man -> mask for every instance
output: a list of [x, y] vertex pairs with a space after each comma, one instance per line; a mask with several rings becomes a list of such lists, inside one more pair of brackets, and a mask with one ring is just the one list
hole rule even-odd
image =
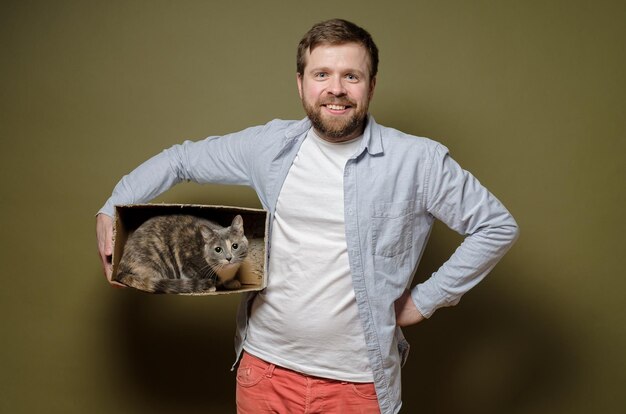
[[[183, 180], [253, 186], [270, 215], [270, 229], [268, 285], [264, 291], [245, 295], [239, 309], [236, 349], [240, 363], [237, 375], [238, 413], [275, 412], [285, 413], [310, 412], [344, 413], [359, 412], [396, 413], [400, 408], [400, 368], [409, 350], [400, 328], [420, 322], [440, 307], [455, 305], [462, 295], [483, 279], [513, 243], [518, 233], [516, 223], [503, 205], [450, 157], [445, 147], [431, 140], [411, 136], [377, 124], [367, 110], [376, 85], [378, 50], [368, 32], [345, 20], [330, 20], [314, 26], [299, 43], [297, 63], [297, 86], [307, 117], [300, 121], [274, 121], [233, 134], [177, 145], [150, 159], [121, 180], [96, 219], [99, 249], [106, 275], [111, 280], [110, 266], [112, 219], [115, 204], [145, 202]], [[427, 281], [407, 290], [436, 218], [467, 237], [455, 253]]]

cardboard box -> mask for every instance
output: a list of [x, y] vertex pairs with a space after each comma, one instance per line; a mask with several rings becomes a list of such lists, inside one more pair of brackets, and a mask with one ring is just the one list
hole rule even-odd
[[229, 226], [236, 215], [242, 215], [244, 226], [244, 233], [249, 243], [249, 249], [248, 256], [239, 269], [237, 277], [242, 285], [240, 289], [230, 290], [219, 289], [214, 292], [207, 292], [191, 293], [191, 295], [212, 295], [236, 293], [261, 290], [266, 287], [267, 279], [267, 272], [266, 255], [269, 219], [266, 210], [223, 206], [179, 204], [132, 204], [128, 205], [117, 205], [114, 226], [113, 275], [117, 274], [124, 247], [130, 235], [143, 223], [150, 218], [154, 216], [184, 214], [208, 219], [225, 227]]

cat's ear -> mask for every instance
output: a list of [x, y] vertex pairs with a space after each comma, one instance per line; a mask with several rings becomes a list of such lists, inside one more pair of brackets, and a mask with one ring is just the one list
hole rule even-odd
[[215, 231], [207, 226], [203, 225], [200, 226], [200, 231], [202, 236], [206, 243], [210, 242], [214, 239], [216, 235]]
[[236, 215], [233, 219], [232, 223], [231, 224], [231, 231], [238, 235], [239, 236], [244, 236], [243, 219], [241, 215]]

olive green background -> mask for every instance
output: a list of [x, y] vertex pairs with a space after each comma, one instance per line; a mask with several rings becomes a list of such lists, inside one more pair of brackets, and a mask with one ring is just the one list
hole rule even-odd
[[[444, 142], [458, 161], [504, 201], [521, 225], [521, 239], [487, 279], [453, 308], [440, 310], [429, 321], [406, 330], [413, 351], [404, 371], [404, 413], [619, 413], [626, 407], [626, 339], [624, 254], [625, 136], [626, 5], [619, 1], [404, 1], [399, 2], [177, 1], [5, 1], [0, 5], [1, 275], [0, 413], [234, 413], [233, 332], [237, 295], [204, 298], [155, 296], [109, 287], [101, 273], [95, 247], [94, 216], [119, 178], [151, 155], [182, 140], [235, 131], [276, 118], [303, 118], [295, 82], [295, 51], [298, 40], [311, 25], [326, 18], [344, 17], [370, 30], [381, 50], [381, 66], [371, 111], [380, 123]], [[251, 189], [184, 184], [161, 196], [157, 201], [260, 206]], [[426, 278], [454, 249], [461, 237], [437, 225], [416, 279]]]

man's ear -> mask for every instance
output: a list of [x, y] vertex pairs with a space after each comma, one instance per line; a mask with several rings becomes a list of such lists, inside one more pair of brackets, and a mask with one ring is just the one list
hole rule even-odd
[[303, 78], [302, 79], [302, 74], [298, 73], [297, 74], [297, 82], [298, 92], [301, 100], [303, 96], [302, 86]]
[[370, 102], [373, 97], [376, 84], [376, 77], [374, 77], [370, 80], [370, 85], [369, 98]]

